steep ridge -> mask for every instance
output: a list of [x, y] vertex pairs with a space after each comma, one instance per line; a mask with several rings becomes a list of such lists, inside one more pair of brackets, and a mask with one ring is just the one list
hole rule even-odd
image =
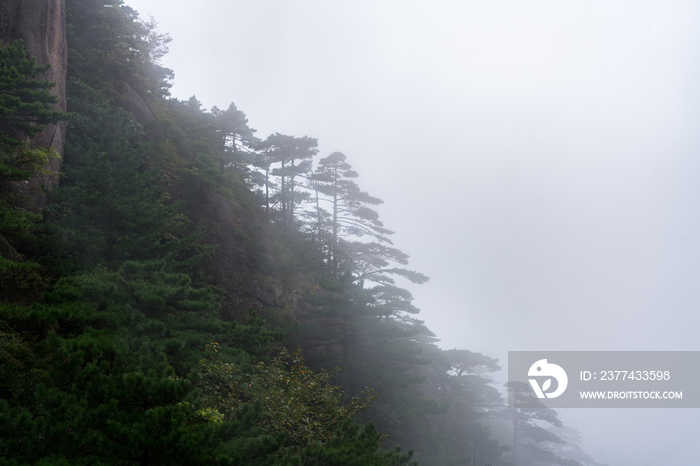
[[[36, 57], [39, 65], [51, 65], [46, 77], [48, 81], [56, 83], [51, 92], [60, 99], [56, 109], [65, 112], [67, 107], [66, 98], [67, 54], [66, 31], [66, 0], [3, 0], [0, 4], [0, 43], [5, 45], [21, 38], [32, 56]], [[38, 147], [53, 147], [59, 154], [63, 154], [66, 131], [66, 122], [62, 121], [57, 124], [48, 125], [31, 142]], [[58, 187], [58, 177], [42, 176], [36, 178], [33, 182], [36, 188], [43, 184], [50, 189]], [[53, 172], [60, 172], [62, 159], [52, 159], [46, 168]], [[37, 188], [33, 194], [36, 202], [40, 207], [46, 202], [44, 197]]]

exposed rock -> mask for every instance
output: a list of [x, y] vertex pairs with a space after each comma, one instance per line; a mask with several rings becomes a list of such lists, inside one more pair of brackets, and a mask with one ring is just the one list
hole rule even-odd
[[[253, 279], [249, 270], [250, 254], [245, 240], [241, 238], [243, 230], [237, 230], [237, 216], [233, 206], [221, 194], [205, 189], [197, 195], [196, 199], [191, 199], [188, 203], [193, 210], [193, 215], [197, 222], [197, 226], [205, 228], [204, 243], [213, 244], [217, 247], [214, 257], [206, 264], [206, 273], [213, 278], [215, 284], [226, 291], [223, 306], [223, 312], [229, 318], [238, 320], [246, 316], [250, 309], [259, 309], [269, 303], [273, 298], [257, 287], [257, 280]], [[238, 213], [239, 216], [244, 215], [243, 211]]]
[[155, 120], [154, 111], [149, 102], [141, 97], [129, 84], [124, 83], [126, 90], [126, 95], [121, 99], [119, 103], [121, 107], [133, 114], [136, 121], [142, 124]]
[[266, 309], [275, 308], [282, 312], [286, 309], [301, 309], [302, 293], [297, 287], [301, 279], [295, 275], [293, 284], [285, 288], [277, 276], [276, 265], [265, 262], [271, 260], [261, 226], [261, 218], [244, 208], [231, 203], [221, 194], [204, 187], [198, 192], [178, 193], [178, 197], [186, 201], [197, 226], [206, 228], [202, 243], [216, 246], [215, 255], [206, 263], [205, 272], [217, 287], [225, 291], [222, 306], [222, 313], [226, 318], [239, 321], [247, 317], [251, 310], [259, 311], [264, 318]]
[[[0, 43], [6, 45], [17, 39], [22, 39], [30, 54], [36, 58], [39, 65], [52, 64], [45, 79], [57, 83], [50, 92], [60, 99], [56, 109], [66, 112], [67, 43], [66, 38], [66, 0], [0, 0]], [[31, 141], [37, 147], [52, 147], [62, 156], [66, 131], [66, 122], [60, 122], [56, 125], [49, 125]], [[45, 176], [35, 180], [35, 189], [43, 184], [50, 189], [58, 186], [58, 177]], [[48, 169], [54, 172], [59, 172], [61, 168], [61, 159], [54, 159], [49, 164]], [[40, 207], [46, 201], [37, 189], [33, 196]]]
[[3, 235], [0, 235], [0, 256], [1, 256], [7, 259], [15, 261], [20, 259], [20, 255], [11, 244], [7, 241]]

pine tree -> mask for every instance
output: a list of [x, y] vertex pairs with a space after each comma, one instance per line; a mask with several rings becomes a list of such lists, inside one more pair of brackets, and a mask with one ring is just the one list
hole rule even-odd
[[159, 64], [159, 60], [167, 51], [168, 35], [156, 33], [157, 22], [151, 21], [145, 23], [139, 20], [137, 12], [120, 0], [68, 0], [66, 5], [67, 9], [67, 21], [70, 26], [67, 30], [68, 54], [68, 75], [85, 83], [94, 88], [100, 88], [111, 99], [118, 100], [127, 94], [127, 85], [133, 88], [138, 95], [147, 100], [161, 98], [169, 94], [173, 72]]
[[111, 101], [100, 92], [81, 82], [72, 82], [69, 88], [69, 107], [75, 114], [66, 142], [64, 185], [53, 195], [58, 202], [49, 211], [53, 233], [53, 254], [81, 270], [89, 270], [99, 264], [115, 269], [128, 260], [149, 260], [177, 253], [190, 241], [184, 231], [188, 219], [181, 213], [183, 204], [171, 201], [166, 180], [161, 172], [151, 166], [140, 126], [122, 109], [113, 106]]
[[220, 362], [218, 358], [219, 344], [209, 345], [210, 353], [200, 363], [207, 406], [206, 411], [220, 421], [228, 420], [245, 403], [260, 402], [262, 406], [260, 425], [264, 432], [274, 437], [282, 435], [284, 439], [282, 448], [277, 456], [288, 457], [296, 455], [306, 448], [326, 445], [334, 439], [336, 429], [346, 420], [351, 420], [375, 398], [370, 391], [342, 406], [342, 394], [338, 388], [332, 385], [333, 373], [324, 371], [315, 373], [309, 369], [298, 351], [291, 355], [284, 349], [268, 364], [260, 362], [249, 372], [243, 373], [238, 365]]
[[3, 157], [0, 161], [0, 173], [5, 178], [17, 180], [27, 179], [31, 172], [23, 171], [21, 163], [18, 167], [7, 159], [16, 150], [24, 146], [24, 139], [40, 132], [44, 125], [56, 122], [66, 117], [62, 112], [53, 110], [54, 105], [58, 102], [58, 98], [48, 92], [55, 84], [39, 78], [49, 69], [50, 65], [38, 66], [21, 41], [16, 41], [12, 44], [0, 48], [0, 153]]
[[[31, 212], [31, 208], [18, 192], [16, 185], [12, 188], [12, 182], [28, 181], [37, 173], [50, 174], [45, 168], [47, 161], [60, 156], [50, 148], [30, 147], [28, 139], [40, 132], [46, 124], [53, 123], [66, 118], [65, 114], [52, 109], [59, 100], [49, 92], [54, 84], [40, 78], [50, 66], [39, 67], [20, 40], [0, 48], [0, 243], [5, 244], [5, 249], [12, 251], [12, 247], [7, 241], [16, 245], [20, 241], [32, 238], [32, 232], [39, 217]], [[15, 255], [6, 251], [4, 255]]]
[[269, 464], [269, 457], [278, 447], [273, 439], [261, 435], [255, 427], [260, 412], [253, 406], [242, 407], [228, 423], [215, 423], [199, 410], [204, 406], [197, 393], [198, 379], [194, 370], [204, 351], [205, 342], [218, 341], [225, 349], [226, 361], [242, 364], [250, 363], [251, 354], [267, 352], [266, 346], [276, 335], [262, 330], [259, 321], [246, 325], [222, 322], [214, 313], [219, 304], [211, 289], [194, 287], [187, 275], [167, 272], [160, 262], [127, 262], [114, 273], [101, 267], [87, 274], [61, 280], [43, 305], [37, 304], [22, 318], [37, 328], [49, 326], [55, 330], [43, 345], [51, 360], [49, 374], [35, 387], [33, 400], [20, 405], [0, 401], [0, 458], [13, 458], [21, 464], [32, 464], [40, 461], [73, 464], [211, 464], [214, 460], [230, 457], [231, 452], [260, 460], [257, 464]]
[[[346, 393], [353, 394], [366, 385], [383, 393], [371, 412], [378, 425], [398, 438], [403, 429], [396, 419], [401, 418], [399, 406], [415, 413], [444, 412], [445, 407], [411, 393], [411, 388], [425, 380], [418, 368], [431, 362], [420, 354], [422, 350], [416, 340], [419, 334], [427, 331], [420, 322], [407, 317], [420, 311], [411, 303], [413, 298], [408, 291], [395, 285], [393, 276], [402, 276], [417, 283], [425, 282], [428, 278], [419, 273], [396, 267], [392, 263], [406, 264], [408, 256], [392, 246], [388, 236], [393, 233], [384, 227], [377, 212], [369, 206], [382, 204], [381, 200], [361, 191], [354, 179], [358, 177], [342, 153], [336, 152], [320, 160], [309, 184], [316, 192], [315, 206], [312, 211], [313, 236], [323, 244], [329, 276], [319, 280], [320, 289], [304, 298], [312, 305], [305, 346], [327, 364], [336, 364], [343, 367], [341, 386]], [[359, 241], [365, 236], [374, 240], [368, 243]]]
[[311, 159], [317, 152], [317, 139], [305, 136], [301, 138], [276, 133], [271, 135], [257, 147], [265, 153], [265, 159], [270, 163], [279, 163], [279, 167], [272, 170], [271, 174], [280, 178], [279, 202], [280, 206], [280, 222], [285, 229], [294, 226], [295, 209], [306, 195], [296, 190], [296, 178], [308, 173], [311, 168]]
[[556, 427], [562, 427], [562, 423], [559, 419], [555, 410], [548, 408], [537, 398], [529, 385], [523, 382], [510, 381], [506, 383], [509, 399], [509, 407], [501, 412], [501, 416], [508, 419], [512, 424], [512, 440], [511, 451], [514, 466], [526, 465], [528, 461], [539, 461], [558, 464], [557, 457], [544, 447], [542, 442], [565, 443], [559, 437], [542, 427], [544, 422]]
[[[344, 237], [353, 236], [358, 237], [369, 235], [381, 242], [390, 243], [386, 236], [394, 233], [384, 227], [376, 211], [372, 210], [368, 205], [380, 205], [382, 201], [360, 190], [358, 185], [352, 180], [359, 176], [346, 161], [346, 156], [339, 152], [335, 152], [320, 160], [317, 167], [310, 179], [311, 185], [316, 191], [316, 221], [319, 240], [326, 242], [326, 248], [332, 272], [337, 276], [339, 271], [341, 251], [340, 241]], [[328, 209], [320, 205], [320, 201], [330, 204]], [[326, 198], [319, 198], [318, 193], [323, 194]]]
[[314, 363], [322, 367], [343, 369], [338, 382], [346, 396], [355, 396], [367, 387], [379, 392], [379, 397], [368, 410], [365, 419], [374, 421], [381, 432], [390, 433], [393, 442], [403, 442], [409, 419], [431, 413], [445, 413], [446, 405], [425, 398], [412, 390], [427, 379], [423, 373], [430, 360], [423, 355], [418, 335], [428, 331], [418, 322], [385, 315], [385, 310], [377, 304], [372, 290], [354, 282], [352, 276], [346, 273], [338, 279], [328, 277], [318, 280], [321, 287], [316, 293], [305, 296], [305, 300], [312, 305], [303, 326], [304, 331], [299, 336], [303, 342], [302, 347]]
[[317, 309], [309, 315], [314, 319], [310, 323], [308, 333], [305, 337], [307, 347], [325, 347], [332, 352], [332, 346], [339, 346], [340, 352], [340, 358], [337, 362], [343, 369], [341, 383], [341, 387], [346, 394], [350, 393], [350, 365], [351, 351], [359, 344], [358, 339], [364, 332], [367, 319], [371, 319], [372, 315], [369, 311], [369, 306], [374, 300], [371, 293], [360, 285], [354, 283], [351, 274], [345, 274], [338, 278], [329, 277], [320, 279], [319, 283], [323, 291], [317, 294], [310, 294], [305, 297], [306, 301], [314, 305]]
[[[406, 265], [408, 261], [408, 255], [395, 248], [391, 247], [392, 243], [388, 236], [394, 233], [390, 230], [386, 229], [379, 218], [379, 214], [369, 206], [380, 205], [383, 201], [362, 191], [354, 180], [359, 176], [346, 161], [346, 156], [339, 152], [335, 152], [320, 160], [317, 168], [310, 179], [311, 185], [316, 191], [315, 208], [317, 238], [326, 244], [329, 267], [333, 275], [338, 276], [345, 271], [350, 271], [358, 281], [366, 281], [386, 285], [393, 285], [394, 281], [391, 277], [399, 275], [415, 283], [423, 283], [429, 279], [422, 274], [398, 267], [390, 267], [391, 262]], [[369, 243], [355, 240], [366, 236], [374, 239]], [[322, 206], [321, 202], [329, 204], [329, 210]], [[318, 197], [319, 193], [326, 197]]]
[[408, 454], [401, 453], [400, 447], [384, 452], [378, 453], [381, 435], [373, 424], [369, 423], [363, 428], [356, 424], [346, 421], [337, 431], [334, 439], [323, 446], [308, 447], [302, 454], [302, 465], [310, 465], [322, 464], [328, 466], [397, 466], [402, 465], [415, 466], [419, 463], [412, 460], [413, 452], [409, 450]]
[[255, 148], [260, 141], [253, 134], [257, 131], [248, 127], [248, 120], [246, 116], [242, 111], [238, 110], [235, 104], [232, 102], [227, 110], [221, 110], [216, 107], [212, 107], [212, 113], [216, 127], [221, 136], [221, 144], [219, 164], [222, 170], [226, 167], [230, 165], [239, 170], [243, 170], [245, 166], [254, 162], [256, 155]]
[[[424, 356], [432, 360], [425, 369], [426, 381], [415, 388], [424, 396], [450, 406], [445, 414], [420, 416], [405, 421], [407, 434], [419, 452], [418, 460], [428, 464], [445, 465], [471, 462], [471, 464], [496, 464], [507, 447], [491, 434], [489, 427], [485, 425], [489, 420], [491, 410], [500, 408], [502, 404], [501, 395], [491, 383], [488, 373], [499, 370], [497, 361], [487, 356], [466, 350], [442, 350], [435, 345], [437, 340], [424, 337], [420, 338]], [[425, 429], [426, 423], [432, 429]]]

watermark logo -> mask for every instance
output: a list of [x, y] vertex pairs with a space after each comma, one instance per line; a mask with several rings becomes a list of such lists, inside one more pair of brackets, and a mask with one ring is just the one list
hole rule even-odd
[[574, 408], [700, 408], [700, 351], [508, 351], [508, 387], [512, 395], [508, 397], [510, 407], [527, 409]]
[[[546, 359], [541, 359], [534, 363], [530, 368], [528, 372], [528, 377], [547, 377], [541, 387], [536, 379], [528, 379], [538, 398], [555, 398], [564, 393], [568, 384], [568, 378], [566, 373], [563, 368], [555, 364], [548, 363]], [[552, 392], [548, 392], [552, 384], [552, 378], [557, 381], [556, 389]]]

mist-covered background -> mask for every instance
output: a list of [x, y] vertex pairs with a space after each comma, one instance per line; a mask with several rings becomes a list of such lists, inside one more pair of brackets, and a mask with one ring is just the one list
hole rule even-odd
[[[378, 209], [397, 246], [411, 255], [411, 267], [431, 277], [429, 284], [410, 287], [427, 325], [439, 336], [443, 348], [465, 348], [499, 358], [505, 370], [508, 350], [698, 350], [700, 188], [699, 92], [700, 4], [693, 2], [601, 2], [322, 1], [126, 0], [145, 19], [152, 14], [173, 40], [162, 64], [176, 71], [172, 95], [185, 100], [194, 94], [204, 107], [238, 105], [262, 139], [273, 132], [318, 138], [321, 157], [340, 150], [359, 173], [358, 185], [386, 203]], [[695, 442], [700, 426], [699, 410], [571, 410], [559, 410], [562, 421], [581, 430], [584, 448], [599, 461], [612, 465], [697, 465]]]

